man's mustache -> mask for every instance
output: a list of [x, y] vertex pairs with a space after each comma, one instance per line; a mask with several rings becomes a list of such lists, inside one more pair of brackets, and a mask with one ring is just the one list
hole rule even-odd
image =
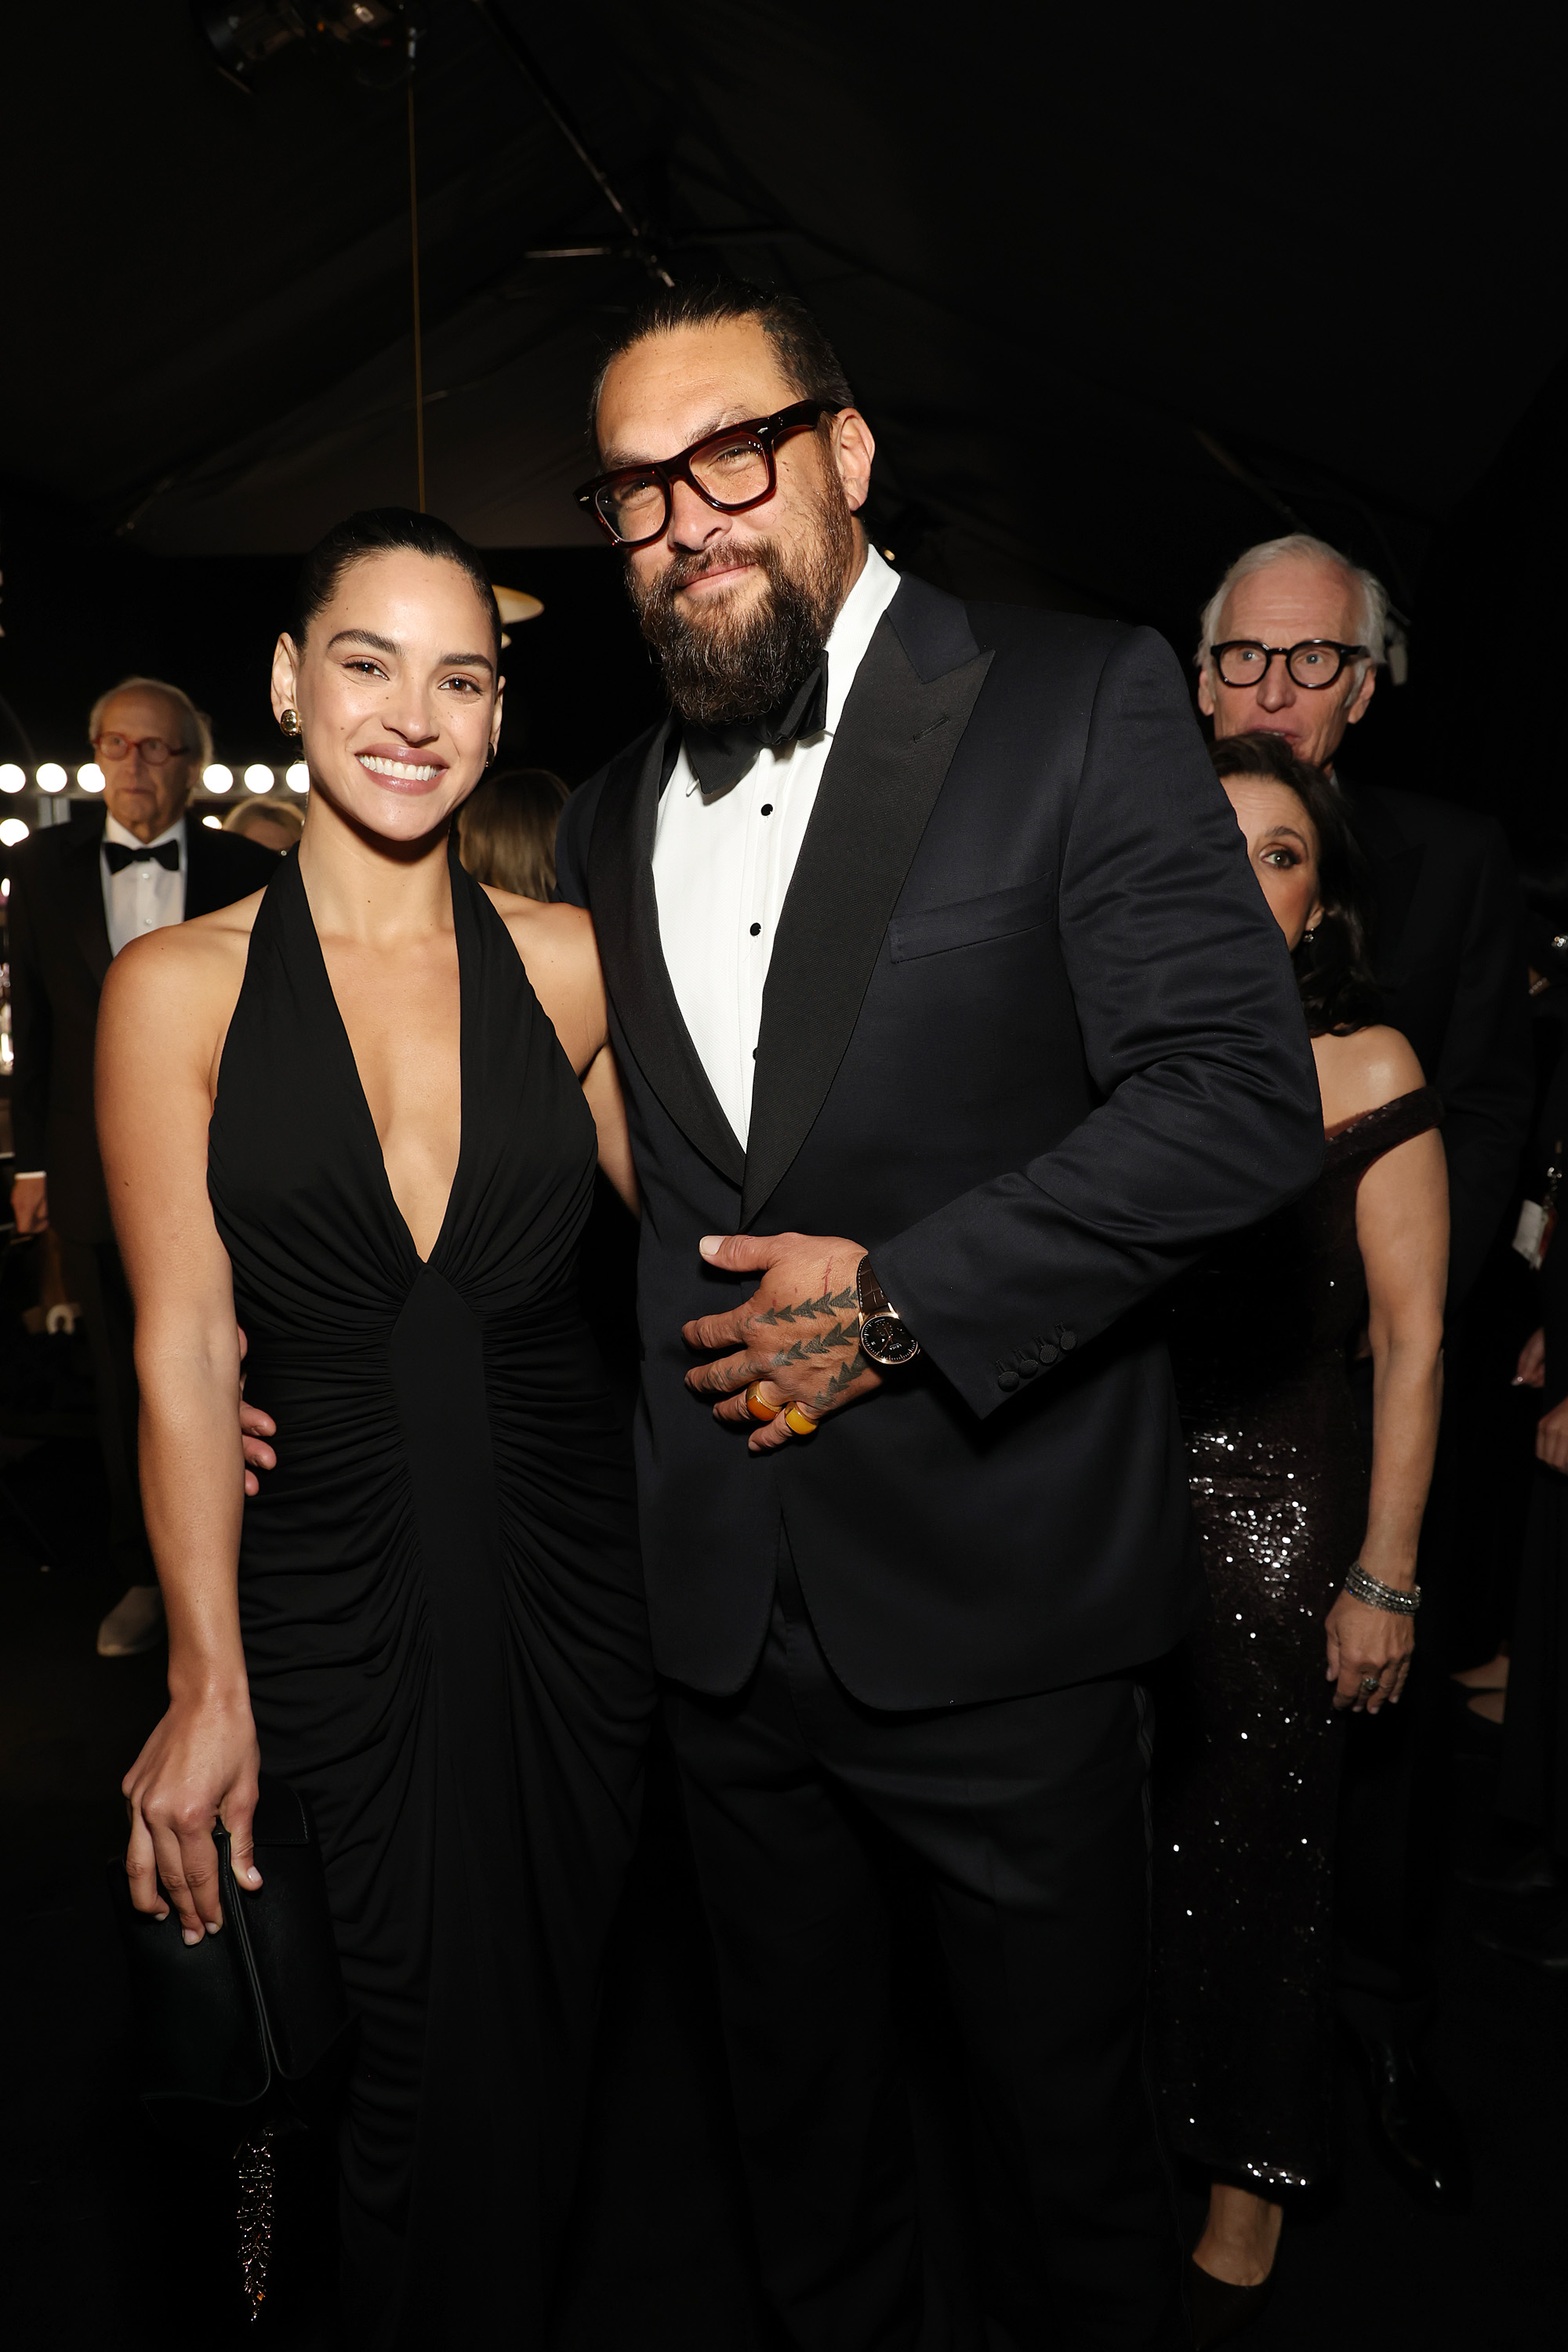
[[675, 559], [662, 576], [661, 588], [666, 596], [672, 596], [690, 583], [714, 569], [731, 569], [741, 565], [753, 567], [765, 562], [760, 552], [730, 549], [718, 549]]

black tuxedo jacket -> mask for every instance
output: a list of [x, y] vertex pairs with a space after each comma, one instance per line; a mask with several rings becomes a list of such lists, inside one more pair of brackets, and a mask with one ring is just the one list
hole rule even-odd
[[[650, 860], [658, 801], [676, 752], [668, 720], [580, 790], [562, 815], [560, 893], [595, 916], [644, 1202], [637, 1283], [645, 1367], [637, 1430], [640, 1507], [656, 1655], [664, 1673], [711, 1694], [738, 1689], [760, 1651], [773, 1591], [781, 1514], [820, 1639], [847, 1688], [879, 1708], [910, 1708], [1025, 1693], [1126, 1667], [1178, 1639], [1194, 1605], [1183, 1450], [1165, 1349], [1137, 1309], [1213, 1236], [1261, 1217], [1313, 1180], [1323, 1150], [1318, 1088], [1290, 966], [1196, 730], [1180, 670], [1163, 639], [1108, 624], [963, 603], [909, 578], [879, 626], [843, 713], [779, 927], [764, 994], [749, 1146], [744, 1152], [720, 1110], [679, 1013], [661, 952]], [[925, 1354], [814, 1437], [758, 1460], [684, 1388], [683, 1320], [737, 1302], [755, 1286], [700, 1259], [700, 1236], [743, 1229], [843, 1235], [863, 1244]]]
[[1443, 1137], [1448, 1164], [1451, 1215], [1449, 1304], [1458, 1307], [1474, 1285], [1501, 1218], [1511, 1202], [1531, 1116], [1534, 1088], [1522, 900], [1504, 836], [1496, 821], [1432, 798], [1364, 783], [1336, 762], [1336, 772], [1351, 803], [1355, 832], [1372, 869], [1375, 899], [1375, 972], [1387, 1020], [1407, 1036], [1445, 1105]]
[[[100, 857], [105, 818], [101, 806], [79, 820], [36, 833], [13, 858], [9, 920], [14, 1055], [12, 1112], [16, 1169], [47, 1171], [50, 1223], [67, 1240], [99, 1243], [113, 1239], [96, 1137], [93, 1084], [94, 1043], [100, 994], [111, 958], [102, 896]], [[277, 855], [247, 839], [213, 831], [190, 819], [186, 828], [185, 919], [216, 910], [264, 886], [278, 866]]]

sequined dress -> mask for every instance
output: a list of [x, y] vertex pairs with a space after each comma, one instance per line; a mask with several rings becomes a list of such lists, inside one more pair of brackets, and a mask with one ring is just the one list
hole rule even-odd
[[1367, 1470], [1347, 1377], [1347, 1356], [1365, 1316], [1365, 1286], [1354, 1226], [1359, 1180], [1379, 1157], [1440, 1121], [1438, 1097], [1425, 1087], [1330, 1130], [1321, 1177], [1302, 1199], [1219, 1247], [1170, 1293], [1170, 1339], [1191, 1463], [1191, 1496], [1213, 1612], [1173, 1664], [1161, 1696], [1154, 1779], [1154, 2043], [1160, 2098], [1172, 2143], [1212, 2176], [1261, 2188], [1308, 2186], [1330, 2165], [1331, 2120], [1331, 1854], [1342, 1728], [1326, 1677], [1323, 1622], [1364, 1534]]

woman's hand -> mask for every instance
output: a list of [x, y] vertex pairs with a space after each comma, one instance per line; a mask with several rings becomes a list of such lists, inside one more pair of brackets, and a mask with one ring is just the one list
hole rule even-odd
[[1537, 1425], [1535, 1446], [1537, 1458], [1558, 1473], [1568, 1475], [1568, 1399], [1564, 1399], [1541, 1417]]
[[[1397, 1703], [1407, 1677], [1415, 1642], [1415, 1623], [1410, 1615], [1374, 1608], [1342, 1591], [1327, 1618], [1327, 1678], [1337, 1685], [1333, 1704], [1336, 1711], [1378, 1713], [1385, 1701]], [[1378, 1682], [1375, 1691], [1362, 1686], [1373, 1676]]]
[[220, 1817], [231, 1836], [234, 1876], [250, 1890], [262, 1885], [252, 1856], [252, 1820], [258, 1795], [258, 1748], [247, 1691], [243, 1687], [235, 1693], [173, 1702], [122, 1783], [132, 1822], [126, 1863], [134, 1908], [163, 1919], [174, 1903], [188, 1946], [220, 1929], [223, 1920], [214, 1825]]
[[1545, 1334], [1542, 1327], [1532, 1333], [1521, 1350], [1512, 1384], [1540, 1388], [1544, 1385], [1545, 1365]]

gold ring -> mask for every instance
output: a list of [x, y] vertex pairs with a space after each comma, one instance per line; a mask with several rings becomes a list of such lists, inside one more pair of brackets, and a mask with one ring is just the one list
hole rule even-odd
[[783, 1416], [786, 1426], [798, 1437], [807, 1437], [815, 1433], [819, 1424], [816, 1419], [807, 1413], [797, 1403], [792, 1402], [784, 1412]]
[[776, 1418], [783, 1408], [767, 1402], [761, 1395], [762, 1381], [752, 1382], [745, 1391], [743, 1402], [750, 1415], [757, 1422], [766, 1423]]

